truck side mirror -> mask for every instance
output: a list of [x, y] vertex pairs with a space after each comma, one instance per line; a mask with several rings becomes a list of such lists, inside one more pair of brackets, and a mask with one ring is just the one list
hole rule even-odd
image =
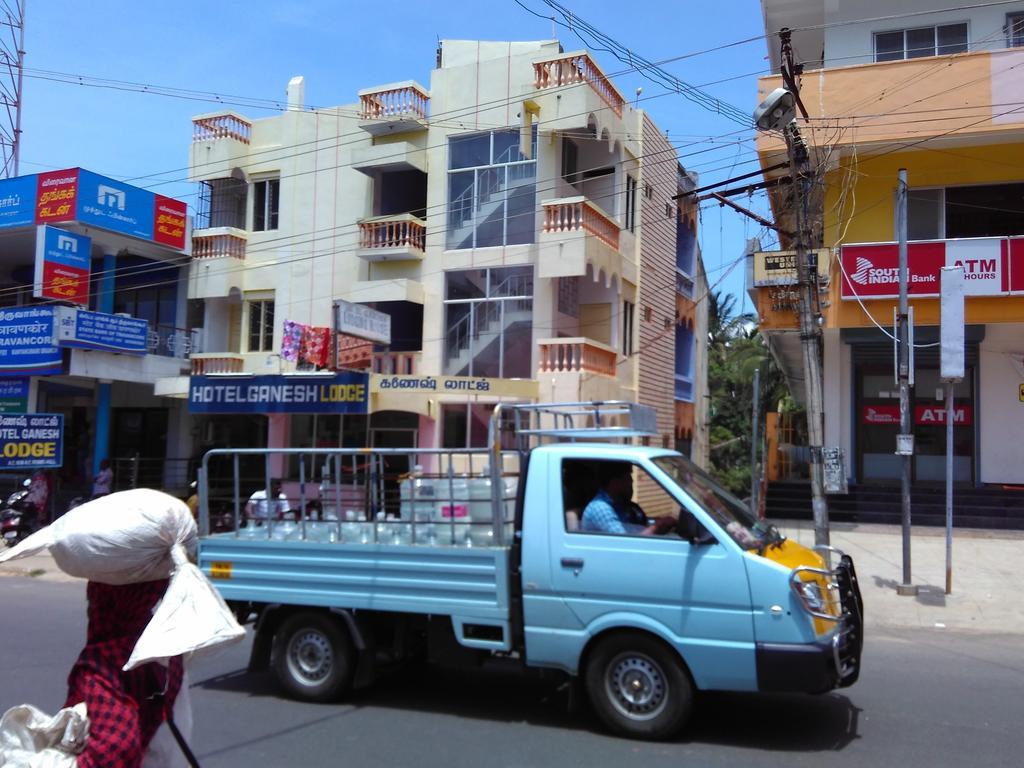
[[680, 537], [694, 545], [707, 545], [717, 543], [717, 539], [685, 508], [681, 508], [677, 528], [677, 532]]

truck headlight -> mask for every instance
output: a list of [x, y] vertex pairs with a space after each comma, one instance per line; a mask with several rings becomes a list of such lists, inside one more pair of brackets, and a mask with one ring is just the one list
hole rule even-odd
[[825, 611], [825, 601], [820, 587], [816, 582], [810, 581], [795, 581], [794, 588], [798, 596], [808, 610], [814, 612], [821, 613]]

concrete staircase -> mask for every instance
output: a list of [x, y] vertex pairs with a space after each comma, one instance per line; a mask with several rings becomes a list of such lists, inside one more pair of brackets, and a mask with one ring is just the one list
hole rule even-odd
[[[953, 527], [1005, 530], [1024, 530], [1024, 488], [994, 486], [981, 488], [954, 488], [953, 505]], [[828, 495], [828, 502], [831, 520], [838, 522], [901, 524], [901, 490], [899, 484], [857, 484], [850, 486], [848, 495]], [[803, 481], [782, 481], [769, 484], [766, 499], [766, 514], [768, 518], [784, 520], [812, 520], [809, 482]], [[945, 488], [940, 485], [916, 485], [911, 488], [912, 525], [945, 526]]]

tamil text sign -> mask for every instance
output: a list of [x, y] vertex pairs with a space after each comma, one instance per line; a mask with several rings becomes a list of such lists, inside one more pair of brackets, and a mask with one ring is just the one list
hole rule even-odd
[[147, 354], [148, 336], [148, 324], [146, 320], [118, 315], [62, 307], [56, 309], [57, 340], [61, 346], [75, 347], [140, 355]]
[[89, 283], [91, 268], [91, 237], [44, 225], [37, 227], [33, 297], [63, 301], [84, 305], [89, 305]]
[[366, 413], [368, 404], [368, 374], [356, 372], [343, 372], [326, 376], [315, 375], [221, 376], [194, 376], [190, 378], [189, 409], [191, 413], [284, 413], [345, 414]]
[[396, 393], [422, 394], [477, 395], [530, 399], [538, 397], [538, 381], [530, 379], [502, 379], [479, 377], [395, 375], [373, 374], [370, 381], [370, 389], [373, 394]]
[[336, 326], [335, 330], [339, 333], [365, 339], [380, 344], [387, 345], [391, 344], [391, 317], [386, 314], [360, 304], [339, 300], [335, 301]]
[[0, 378], [0, 413], [22, 413], [26, 411], [29, 391], [29, 380], [26, 376], [21, 378]]
[[62, 373], [62, 353], [54, 341], [54, 308], [43, 306], [0, 309], [0, 375], [49, 375]]
[[56, 468], [62, 466], [63, 414], [0, 414], [0, 470], [36, 468]]

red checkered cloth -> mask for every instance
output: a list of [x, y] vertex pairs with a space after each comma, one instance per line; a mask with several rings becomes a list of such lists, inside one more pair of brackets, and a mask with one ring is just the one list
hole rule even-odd
[[157, 663], [146, 664], [127, 672], [121, 671], [136, 643], [152, 616], [153, 609], [165, 592], [168, 580], [161, 580], [142, 583], [116, 586], [89, 582], [87, 589], [89, 619], [86, 645], [72, 669], [68, 681], [69, 689], [65, 707], [85, 701], [90, 722], [89, 736], [84, 751], [77, 757], [78, 768], [133, 768], [141, 765], [148, 744], [172, 707], [182, 683], [183, 667], [180, 656], [172, 659], [167, 667]]

